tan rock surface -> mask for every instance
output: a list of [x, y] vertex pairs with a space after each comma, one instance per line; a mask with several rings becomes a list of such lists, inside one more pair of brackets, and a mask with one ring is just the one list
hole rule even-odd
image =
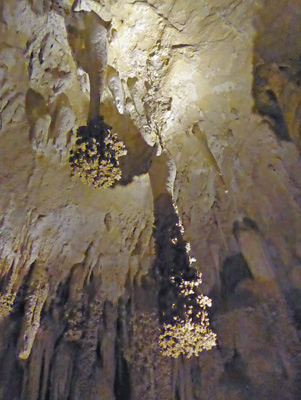
[[[300, 0], [234, 0], [140, 0], [77, 0], [72, 7], [73, 0], [0, 0], [0, 395], [3, 400], [73, 399], [134, 400], [138, 399], [297, 400], [301, 395], [300, 378], [301, 280], [300, 171], [301, 81]], [[218, 347], [187, 360], [182, 356], [176, 360], [161, 357], [157, 340], [156, 292], [152, 272], [156, 254], [153, 235], [154, 212], [153, 197], [171, 191], [185, 230], [184, 237], [190, 244], [203, 279], [202, 292], [212, 298], [211, 325], [217, 336]], [[104, 85], [99, 111], [126, 146], [128, 152], [120, 161], [122, 179], [110, 189], [94, 188], [70, 176], [69, 152], [75, 144], [77, 128], [86, 124], [90, 106], [89, 75], [93, 91]], [[93, 62], [81, 66], [67, 33], [69, 19], [92, 11], [107, 23], [107, 69], [94, 76]], [[86, 53], [87, 39], [75, 43], [86, 57]], [[167, 154], [172, 166], [155, 164]]]

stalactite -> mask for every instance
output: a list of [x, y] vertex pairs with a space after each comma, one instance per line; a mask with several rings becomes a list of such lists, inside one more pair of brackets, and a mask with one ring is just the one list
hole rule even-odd
[[104, 398], [108, 400], [114, 400], [114, 383], [116, 367], [116, 358], [115, 349], [116, 343], [117, 323], [118, 309], [117, 305], [110, 303], [112, 302], [107, 301], [105, 305], [104, 316], [102, 322], [102, 328], [100, 334], [100, 343], [101, 369], [100, 369], [102, 377], [101, 380], [101, 385], [104, 392]]
[[20, 392], [21, 390], [23, 370], [18, 361], [16, 355], [16, 342], [17, 342], [20, 330], [20, 319], [11, 315], [0, 322], [1, 341], [0, 348], [0, 399], [6, 399], [19, 398]]
[[28, 213], [27, 220], [20, 233], [16, 238], [13, 251], [14, 252], [14, 256], [9, 255], [3, 262], [2, 266], [6, 266], [4, 270], [1, 269], [2, 280], [7, 283], [3, 291], [3, 294], [0, 294], [0, 319], [6, 317], [12, 310], [15, 299], [19, 289], [22, 284], [25, 277], [28, 273], [31, 265], [33, 261], [31, 257], [32, 242], [29, 233], [31, 217], [31, 213]]
[[101, 96], [104, 86], [104, 79], [107, 63], [107, 31], [109, 24], [101, 19], [94, 11], [89, 12], [83, 11], [72, 12], [66, 19], [66, 25], [68, 41], [72, 51], [75, 60], [82, 69], [88, 73], [90, 82], [90, 97], [89, 120], [99, 116], [99, 109]]
[[206, 307], [211, 307], [211, 299], [199, 293], [199, 286], [201, 282], [201, 275], [192, 264], [195, 260], [189, 256], [190, 244], [185, 242], [183, 237], [184, 229], [172, 199], [173, 180], [171, 178], [171, 170], [174, 175], [168, 155], [164, 154], [154, 159], [149, 172], [154, 200], [154, 235], [156, 247], [156, 259], [154, 264], [160, 289], [158, 294], [159, 310], [159, 319], [161, 328], [160, 343], [163, 355], [177, 357], [182, 354], [189, 358], [193, 355], [197, 355], [203, 350], [208, 350], [216, 345], [216, 336], [209, 328], [209, 321]]
[[78, 177], [84, 182], [92, 185], [95, 187], [110, 187], [121, 178], [121, 171], [119, 167], [119, 157], [125, 155], [126, 151], [123, 143], [117, 140], [117, 136], [99, 114], [100, 101], [104, 86], [104, 80], [107, 64], [107, 29], [109, 24], [105, 22], [94, 12], [79, 11], [71, 13], [71, 19], [66, 18], [66, 26], [68, 39], [75, 61], [88, 73], [90, 81], [90, 106], [87, 127], [80, 127], [77, 132], [77, 137], [76, 144], [70, 152], [70, 156], [69, 160], [72, 168], [72, 174]]
[[172, 400], [171, 360], [162, 356], [159, 341], [159, 337], [160, 333], [157, 312], [145, 311], [132, 312], [129, 323], [129, 346], [125, 354], [126, 359], [131, 367], [131, 371], [133, 371], [133, 377], [131, 381], [132, 387], [132, 395], [134, 399], [138, 399], [142, 397], [147, 400], [155, 400], [162, 398], [168, 400]]
[[83, 332], [78, 355], [78, 363], [76, 363], [74, 389], [74, 398], [81, 398], [88, 395], [91, 390], [92, 383], [91, 378], [93, 374], [97, 360], [97, 350], [99, 335], [100, 320], [103, 315], [104, 304], [103, 293], [101, 289], [101, 285], [100, 284], [96, 293], [89, 288], [94, 295], [94, 298], [90, 298], [89, 303], [87, 306], [85, 322], [83, 328]]
[[50, 400], [54, 400], [69, 399], [71, 394], [71, 389], [73, 381], [72, 379], [74, 372], [74, 367], [77, 353], [73, 343], [69, 343], [63, 339], [57, 344], [51, 366], [50, 382], [50, 386], [49, 395]]
[[233, 228], [236, 237], [241, 248], [241, 251], [249, 267], [254, 278], [259, 280], [263, 279], [272, 281], [275, 280], [275, 274], [271, 263], [266, 252], [264, 245], [264, 239], [261, 235], [257, 226], [255, 222], [248, 218], [244, 218], [243, 222], [235, 222]]
[[188, 358], [193, 355], [197, 355], [203, 350], [210, 350], [216, 343], [216, 336], [209, 328], [209, 322], [208, 315], [205, 309], [211, 306], [211, 301], [207, 296], [203, 296], [199, 291], [199, 285], [202, 283], [201, 276], [192, 264], [192, 260], [189, 255], [189, 245], [184, 241], [181, 229], [182, 225], [175, 211], [168, 216], [165, 214], [163, 219], [161, 213], [156, 210], [163, 209], [162, 206], [168, 199], [166, 196], [163, 201], [160, 197], [155, 201], [155, 226], [154, 233], [156, 244], [156, 256], [155, 267], [158, 271], [160, 288], [159, 293], [159, 304], [160, 322], [162, 325], [162, 333], [160, 337], [160, 341], [163, 354], [169, 356], [178, 357], [181, 353], [185, 354]]
[[[265, 7], [273, 20], [259, 58], [264, 67], [255, 67], [253, 93], [257, 110], [266, 117], [277, 135], [277, 141], [262, 123], [261, 117], [250, 112], [251, 62], [256, 26], [251, 23], [256, 1], [180, 2], [88, 0], [65, 0], [0, 0], [1, 37], [0, 66], [0, 161], [1, 205], [0, 230], [0, 400], [135, 400], [266, 399], [297, 400], [300, 396], [300, 366], [297, 362], [298, 336], [282, 292], [293, 295], [297, 314], [300, 310], [301, 277], [298, 268], [301, 254], [297, 223], [299, 194], [298, 151], [300, 147], [300, 62], [296, 61], [296, 69], [284, 64], [273, 64], [273, 58], [285, 59], [287, 54], [275, 33], [276, 48], [271, 39], [278, 25], [289, 29], [294, 22], [293, 5], [298, 9], [298, 0], [279, 0], [279, 8], [284, 4], [283, 20], [275, 17], [273, 7]], [[215, 335], [209, 330], [207, 308], [212, 301], [201, 293], [201, 271], [204, 267], [207, 290], [216, 301], [211, 321], [219, 339], [219, 348], [196, 355], [215, 344]], [[77, 66], [90, 79], [90, 105], [86, 117], [87, 101], [76, 79], [76, 68], [70, 57], [70, 48]], [[212, 190], [214, 172], [220, 186], [226, 190], [224, 179], [238, 190], [234, 205]], [[203, 264], [196, 268], [185, 239], [189, 234], [200, 259], [214, 258], [214, 270]], [[75, 175], [83, 182], [98, 187], [115, 189], [95, 191], [69, 179], [65, 166], [66, 155]], [[175, 158], [180, 178], [176, 183], [177, 200], [173, 195], [176, 168], [167, 151], [158, 156], [157, 142], [164, 148], [164, 140]], [[98, 16], [112, 16], [110, 54], [107, 58], [107, 36], [109, 25]], [[236, 223], [231, 237], [231, 224], [243, 210], [256, 219], [260, 228], [248, 217]], [[32, 225], [30, 214], [22, 230], [23, 216], [30, 207], [38, 217]], [[286, 34], [285, 45], [295, 41], [295, 30], [281, 29]], [[154, 201], [154, 229], [147, 176], [148, 169]], [[199, 141], [199, 147], [186, 129], [197, 120], [196, 112], [203, 122], [193, 125], [192, 132]], [[107, 89], [113, 94], [100, 101], [107, 74]], [[92, 241], [93, 250], [87, 260], [82, 250]], [[182, 222], [175, 201], [184, 208], [187, 219]], [[210, 210], [213, 201], [220, 207], [215, 219]], [[115, 302], [122, 292], [123, 301], [118, 314]], [[287, 52], [300, 54], [298, 41]], [[126, 143], [129, 155], [121, 159], [126, 151], [116, 135]], [[127, 96], [123, 93], [123, 81], [128, 81]], [[277, 261], [277, 246], [285, 249]], [[205, 174], [203, 160], [213, 173]], [[48, 283], [45, 259], [51, 269]], [[212, 135], [208, 146], [205, 130]], [[294, 324], [300, 328], [300, 312]], [[107, 59], [114, 67], [107, 67]]]
[[72, 130], [75, 124], [75, 115], [72, 111], [69, 99], [63, 94], [59, 94], [56, 98], [53, 104], [51, 104], [51, 123], [49, 129], [47, 138], [49, 143], [56, 149], [59, 155], [59, 162], [65, 162], [68, 155], [68, 151], [70, 146], [71, 136]]
[[65, 306], [64, 315], [67, 322], [67, 327], [64, 333], [64, 340], [72, 342], [78, 342], [81, 338], [83, 333], [84, 315], [84, 305], [83, 292], [84, 284], [86, 276], [86, 271], [83, 263], [78, 265], [74, 266], [72, 273], [71, 271], [70, 286], [70, 291], [68, 300]]
[[35, 265], [31, 279], [29, 284], [29, 288], [26, 294], [25, 305], [25, 314], [23, 318], [22, 327], [19, 340], [18, 349], [18, 355], [20, 359], [27, 359], [30, 355], [34, 340], [40, 325], [41, 312], [49, 292], [49, 287], [47, 274], [44, 269], [44, 266]]
[[116, 353], [115, 358], [116, 370], [115, 368], [114, 387], [114, 394], [116, 400], [129, 400], [132, 398], [131, 393], [130, 365], [125, 355], [129, 353], [129, 334], [127, 324], [127, 312], [128, 314], [127, 306], [129, 299], [129, 292], [125, 291], [122, 297], [120, 298], [118, 306], [118, 317], [116, 327], [116, 344], [115, 349]]
[[43, 151], [47, 143], [48, 132], [51, 122], [51, 118], [49, 114], [49, 110], [46, 101], [43, 96], [39, 93], [30, 88], [26, 93], [25, 102], [25, 109], [26, 115], [30, 128], [29, 133], [29, 137], [31, 141], [33, 149], [37, 151]]
[[16, 295], [17, 294], [12, 292], [13, 280], [16, 279], [16, 274], [13, 273], [12, 277], [11, 277], [7, 287], [5, 293], [0, 295], [0, 319], [5, 318], [12, 311], [13, 305]]
[[270, 117], [273, 123], [273, 127], [279, 138], [283, 140], [292, 140], [300, 150], [301, 145], [299, 129], [300, 123], [301, 100], [300, 79], [300, 66], [297, 68], [292, 59], [290, 63], [283, 65], [274, 63], [261, 64], [256, 67], [255, 72], [255, 77], [253, 86], [253, 90], [256, 103], [255, 104], [259, 112]]
[[53, 319], [47, 317], [42, 320], [39, 331], [38, 330], [29, 360], [24, 372], [21, 400], [31, 399], [30, 400], [46, 399], [47, 389], [48, 391], [49, 378], [51, 363], [55, 346], [56, 335], [58, 334], [55, 328], [56, 327]]
[[254, 74], [253, 91], [256, 109], [263, 115], [267, 116], [276, 135], [280, 140], [290, 141], [291, 140], [286, 122], [283, 113], [276, 96], [273, 87], [271, 87], [268, 81], [269, 74], [270, 72], [268, 67], [264, 65], [258, 65], [255, 70]]
[[120, 79], [118, 73], [113, 67], [109, 66], [107, 70], [107, 78], [106, 78], [109, 89], [110, 90], [115, 102], [117, 108], [119, 113], [123, 115], [125, 108], [125, 102], [124, 95], [122, 87], [122, 84]]
[[178, 358], [180, 359], [174, 361], [175, 365], [176, 372], [176, 376], [174, 377], [175, 381], [175, 385], [177, 386], [177, 390], [179, 394], [179, 399], [182, 400], [192, 400], [194, 399], [193, 392], [192, 388], [193, 388], [190, 369], [191, 369], [191, 362], [188, 360], [184, 358]]
[[209, 168], [213, 168], [215, 172], [219, 182], [220, 186], [224, 189], [225, 193], [229, 193], [227, 188], [221, 171], [215, 158], [210, 149], [208, 145], [206, 134], [200, 129], [199, 124], [194, 124], [192, 128], [192, 133], [196, 136], [199, 141], [200, 146], [200, 150], [207, 163]]

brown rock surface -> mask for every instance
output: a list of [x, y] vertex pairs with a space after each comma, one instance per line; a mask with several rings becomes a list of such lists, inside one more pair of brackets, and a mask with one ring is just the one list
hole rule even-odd
[[[301, 356], [300, 352], [301, 306], [301, 168], [301, 55], [300, 0], [199, 0], [102, 0], [0, 0], [0, 351], [0, 400], [159, 400], [298, 400], [301, 396]], [[217, 347], [196, 357], [171, 359], [160, 355], [156, 273], [154, 267], [156, 256], [153, 197], [171, 196], [184, 227], [184, 240], [191, 244], [191, 253], [202, 276], [202, 292], [213, 300], [209, 314], [212, 329], [217, 335]], [[110, 188], [94, 188], [70, 176], [69, 153], [75, 144], [77, 127], [86, 125], [89, 113], [93, 116], [98, 109], [126, 147], [128, 153], [120, 158], [121, 179]], [[108, 34], [93, 48], [99, 20]], [[108, 50], [102, 59], [97, 56], [99, 48]], [[164, 213], [161, 209], [161, 222], [164, 226]]]

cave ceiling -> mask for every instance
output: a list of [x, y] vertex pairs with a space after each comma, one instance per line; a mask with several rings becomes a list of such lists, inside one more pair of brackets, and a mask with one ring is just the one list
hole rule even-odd
[[[0, 0], [0, 369], [0, 400], [45, 399], [164, 400], [221, 399], [239, 400], [260, 398], [296, 400], [300, 396], [301, 260], [300, 192], [301, 106], [301, 0], [199, 0], [77, 0]], [[183, 251], [195, 258], [198, 272], [202, 274], [201, 292], [213, 301], [209, 314], [212, 331], [217, 334], [217, 346], [189, 359], [183, 354], [176, 360], [161, 355], [155, 339], [158, 331], [156, 269], [164, 281], [164, 260], [170, 263], [169, 240], [183, 242]], [[94, 158], [84, 165], [88, 175], [79, 175], [77, 162], [87, 149], [84, 139], [78, 140], [80, 132], [88, 137]], [[95, 126], [110, 135], [105, 144], [93, 144]], [[169, 238], [169, 221], [183, 231]], [[104, 172], [95, 172], [101, 163]]]

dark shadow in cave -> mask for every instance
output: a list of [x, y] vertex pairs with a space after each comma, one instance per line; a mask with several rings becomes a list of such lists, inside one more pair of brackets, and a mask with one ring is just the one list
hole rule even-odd
[[272, 130], [274, 131], [278, 139], [281, 140], [290, 141], [291, 140], [286, 122], [283, 113], [273, 89], [268, 83], [269, 65], [262, 64], [257, 66], [254, 70], [254, 75], [253, 86], [252, 90], [255, 104], [254, 103], [254, 107], [261, 115], [269, 117]]
[[16, 349], [22, 324], [22, 319], [24, 312], [25, 295], [30, 277], [33, 267], [33, 263], [24, 280], [24, 282], [20, 288], [15, 299], [12, 310], [9, 316], [3, 318], [0, 322], [0, 333], [2, 342], [6, 345], [1, 349], [0, 368], [1, 373], [0, 376], [0, 387], [4, 387], [3, 392], [5, 399], [11, 399], [18, 398], [21, 392], [24, 373], [24, 363], [20, 362], [19, 361], [16, 356]]
[[[195, 280], [197, 275], [197, 270], [190, 265], [189, 258], [186, 248], [186, 243], [182, 235], [179, 223], [179, 218], [173, 206], [172, 197], [168, 194], [163, 194], [154, 200], [154, 234], [156, 253], [156, 258], [154, 264], [154, 270], [159, 286], [158, 298], [159, 312], [159, 320], [161, 324], [166, 323], [173, 323], [174, 317], [179, 316], [181, 319], [185, 319], [185, 307], [188, 299], [197, 311], [198, 308], [195, 293], [187, 299], [182, 295], [180, 287], [182, 280], [189, 281]], [[170, 277], [174, 277], [173, 281]]]
[[221, 282], [221, 289], [222, 295], [225, 299], [233, 293], [240, 282], [246, 279], [252, 279], [252, 275], [247, 263], [243, 256], [241, 252], [226, 258], [223, 264], [222, 269], [220, 274]]
[[115, 351], [116, 367], [115, 371], [114, 384], [114, 394], [116, 400], [131, 400], [130, 374], [128, 364], [123, 355], [122, 350], [121, 338], [122, 336], [122, 328], [120, 323], [120, 319], [118, 317], [117, 322], [117, 330]]
[[232, 359], [228, 361], [225, 365], [225, 371], [221, 378], [221, 384], [226, 393], [227, 392], [232, 389], [240, 393], [242, 399], [246, 400], [250, 398], [253, 394], [251, 388], [252, 388], [252, 384], [250, 380], [247, 376], [245, 372], [247, 368], [244, 361], [235, 348], [234, 353]]
[[[262, 115], [267, 117], [272, 129], [280, 140], [289, 141], [291, 140], [296, 141], [285, 118], [283, 106], [279, 104], [279, 96], [282, 96], [282, 90], [281, 85], [285, 86], [293, 83], [297, 89], [300, 84], [301, 68], [300, 62], [301, 48], [301, 42], [295, 38], [300, 38], [301, 32], [300, 20], [301, 16], [300, 0], [280, 1], [276, 8], [274, 0], [265, 0], [256, 10], [252, 21], [256, 34], [254, 39], [253, 84], [254, 109]], [[284, 104], [286, 103], [285, 99], [282, 99]]]
[[147, 144], [139, 130], [134, 123], [131, 118], [127, 113], [121, 114], [118, 112], [117, 108], [111, 99], [106, 99], [101, 105], [100, 109], [101, 113], [104, 117], [105, 122], [109, 124], [117, 135], [119, 140], [121, 140], [125, 145], [127, 152], [127, 154], [121, 157], [119, 161], [120, 163], [120, 168], [122, 172], [121, 179], [114, 184], [126, 185], [132, 182], [135, 176], [139, 176], [148, 172], [151, 162], [153, 156], [157, 150], [156, 146], [153, 147]]
[[235, 221], [233, 224], [233, 233], [236, 238], [238, 238], [239, 232], [239, 231], [243, 231], [250, 230], [255, 232], [258, 233], [260, 232], [259, 228], [256, 222], [250, 218], [248, 217], [244, 217], [242, 221]]

